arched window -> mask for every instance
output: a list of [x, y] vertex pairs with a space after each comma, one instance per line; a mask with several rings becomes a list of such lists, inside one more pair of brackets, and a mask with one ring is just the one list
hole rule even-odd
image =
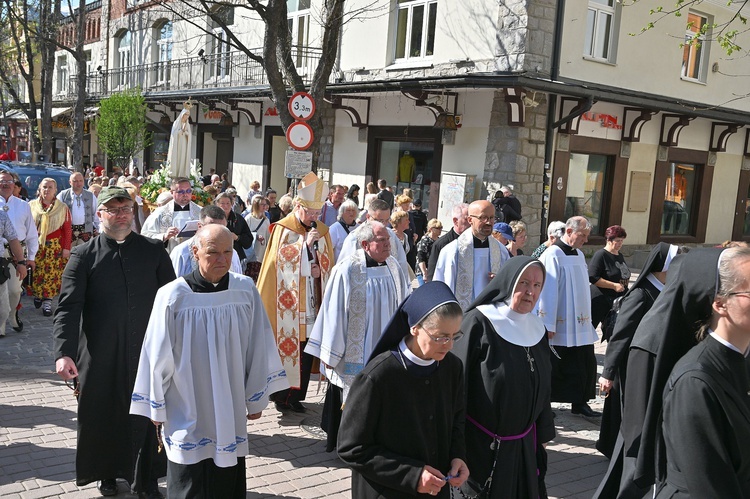
[[171, 65], [173, 45], [172, 37], [173, 27], [172, 22], [166, 21], [159, 25], [155, 28], [156, 34], [156, 46], [157, 78], [157, 84], [164, 85], [169, 83], [171, 74]]
[[228, 26], [234, 24], [234, 8], [227, 6], [222, 6], [209, 19], [209, 25], [212, 35], [210, 36], [209, 51], [210, 55], [207, 62], [209, 67], [209, 77], [216, 80], [223, 79], [229, 75], [230, 67], [230, 45], [225, 32], [221, 26], [214, 18], [218, 17]]

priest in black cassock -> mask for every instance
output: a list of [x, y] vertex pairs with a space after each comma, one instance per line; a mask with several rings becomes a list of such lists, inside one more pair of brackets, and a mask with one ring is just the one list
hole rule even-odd
[[625, 474], [621, 480], [621, 487], [634, 491], [619, 497], [635, 497], [641, 499], [655, 481], [655, 469], [656, 435], [661, 411], [664, 388], [675, 363], [696, 343], [695, 332], [698, 326], [706, 321], [711, 315], [711, 307], [716, 291], [716, 270], [722, 249], [710, 248], [698, 248], [677, 257], [672, 262], [666, 285], [651, 309], [644, 317], [637, 329], [631, 345], [627, 365], [627, 381], [625, 385], [622, 430], [624, 442], [624, 470], [632, 469], [627, 478], [632, 483], [625, 483]]
[[132, 491], [148, 499], [161, 497], [156, 480], [166, 474], [166, 457], [158, 453], [155, 426], [146, 418], [128, 414], [141, 348], [157, 289], [175, 278], [174, 270], [162, 243], [132, 232], [133, 202], [127, 191], [119, 187], [105, 187], [99, 195], [97, 214], [101, 221], [101, 235], [73, 249], [63, 274], [59, 304], [55, 313], [53, 330], [56, 371], [65, 380], [74, 380], [80, 392], [78, 399], [78, 435], [76, 453], [76, 485], [84, 485], [99, 480], [98, 487], [102, 495], [115, 495], [118, 491], [116, 479], [121, 477], [129, 483]]
[[[545, 327], [541, 319], [532, 312], [545, 282], [545, 269], [539, 261], [527, 256], [519, 256], [509, 260], [466, 312], [461, 328], [467, 337], [457, 344], [453, 351], [464, 363], [467, 401], [466, 446], [470, 477], [463, 487], [465, 493], [470, 496], [482, 493], [484, 498], [547, 498], [544, 481], [547, 465], [547, 456], [543, 444], [553, 439], [555, 432], [550, 402], [551, 386], [551, 368], [549, 346]], [[487, 480], [494, 468], [492, 480]]]
[[659, 429], [656, 461], [657, 477], [655, 498], [749, 498], [750, 494], [750, 383], [748, 376], [746, 355], [750, 349], [750, 248], [737, 247], [728, 249], [721, 254], [718, 272], [719, 278], [718, 291], [712, 305], [712, 315], [709, 321], [701, 327], [698, 333], [701, 342], [677, 362], [665, 387], [663, 405], [663, 421]]
[[449, 350], [461, 336], [461, 309], [449, 288], [443, 282], [429, 282], [414, 291], [399, 307], [375, 348], [369, 361], [353, 382], [344, 408], [338, 442], [338, 455], [352, 470], [352, 497], [358, 499], [426, 497], [451, 498], [450, 488], [461, 486], [470, 474], [465, 462], [464, 432], [464, 385], [461, 363]]
[[[607, 394], [605, 401], [597, 446], [598, 450], [610, 458], [609, 467], [594, 497], [603, 499], [617, 496], [623, 471], [623, 439], [620, 426], [622, 420], [623, 390], [626, 379], [626, 368], [629, 349], [636, 330], [641, 321], [663, 289], [669, 267], [672, 260], [678, 253], [678, 247], [667, 243], [659, 243], [652, 249], [636, 281], [623, 297], [612, 335], [608, 341], [603, 371], [599, 381], [602, 392]], [[623, 483], [632, 484], [632, 469], [630, 465], [628, 473], [631, 479], [625, 479]]]

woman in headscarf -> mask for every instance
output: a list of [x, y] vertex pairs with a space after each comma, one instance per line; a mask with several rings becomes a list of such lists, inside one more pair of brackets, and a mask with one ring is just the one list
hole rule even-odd
[[460, 487], [469, 475], [465, 460], [464, 435], [464, 386], [461, 363], [450, 351], [453, 345], [462, 335], [460, 331], [462, 311], [450, 289], [443, 282], [429, 282], [414, 291], [400, 306], [378, 342], [366, 367], [357, 376], [351, 388], [344, 408], [338, 440], [338, 455], [352, 470], [351, 496], [358, 499], [424, 497], [430, 496], [450, 498], [450, 486]]
[[31, 285], [35, 307], [41, 307], [44, 316], [51, 316], [53, 312], [52, 307], [52, 299], [60, 293], [63, 271], [70, 255], [72, 235], [71, 215], [66, 204], [56, 199], [57, 187], [55, 180], [51, 178], [44, 178], [39, 185], [37, 193], [37, 198], [29, 203], [39, 236], [39, 250], [36, 257], [36, 266]]
[[[710, 319], [701, 326], [696, 337], [700, 343], [679, 360], [672, 371], [664, 390], [662, 420], [657, 436], [656, 477], [656, 498], [750, 498], [750, 404], [748, 400], [750, 385], [746, 355], [750, 348], [750, 248], [735, 247], [726, 250], [720, 255], [718, 271], [718, 290], [711, 304], [712, 313]], [[685, 335], [695, 332], [686, 330]]]
[[509, 260], [466, 312], [461, 328], [468, 337], [456, 345], [455, 353], [464, 363], [467, 399], [466, 420], [466, 448], [471, 476], [461, 489], [470, 497], [478, 495], [483, 498], [547, 498], [544, 482], [547, 465], [545, 444], [554, 438], [555, 432], [550, 402], [551, 392], [551, 367], [549, 346], [545, 327], [540, 319], [532, 313], [544, 285], [545, 268], [538, 260], [522, 255]]
[[611, 458], [609, 467], [594, 497], [599, 498], [616, 497], [619, 489], [623, 463], [623, 442], [620, 425], [622, 419], [623, 391], [626, 379], [626, 369], [629, 349], [637, 328], [643, 318], [651, 308], [664, 287], [668, 270], [671, 262], [678, 252], [678, 247], [667, 243], [659, 243], [652, 249], [638, 277], [632, 286], [622, 298], [613, 333], [608, 342], [602, 375], [599, 379], [600, 389], [606, 394], [597, 448], [601, 453]]
[[672, 262], [665, 287], [637, 328], [628, 354], [627, 379], [624, 389], [624, 404], [621, 428], [624, 448], [623, 465], [619, 497], [642, 497], [655, 482], [656, 433], [658, 428], [665, 385], [675, 364], [696, 342], [694, 331], [711, 316], [712, 306], [716, 293], [718, 260], [723, 249], [699, 248], [677, 257]]

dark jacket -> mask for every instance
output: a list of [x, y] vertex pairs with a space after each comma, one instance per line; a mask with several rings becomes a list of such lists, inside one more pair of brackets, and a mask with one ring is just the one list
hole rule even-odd
[[245, 258], [245, 249], [252, 247], [253, 237], [252, 232], [243, 217], [238, 215], [234, 211], [230, 211], [227, 221], [227, 228], [233, 233], [238, 235], [238, 237], [233, 243], [233, 247], [241, 260]]

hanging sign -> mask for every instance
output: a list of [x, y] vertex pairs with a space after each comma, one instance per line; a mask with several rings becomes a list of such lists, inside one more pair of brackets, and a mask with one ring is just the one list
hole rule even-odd
[[297, 92], [288, 100], [288, 109], [291, 115], [297, 120], [306, 121], [310, 119], [315, 112], [315, 102], [309, 94], [305, 92]]
[[287, 128], [286, 137], [288, 144], [293, 148], [300, 151], [307, 150], [312, 144], [314, 136], [312, 128], [305, 122], [298, 121], [293, 123]]
[[303, 177], [312, 170], [312, 152], [306, 151], [301, 151], [287, 150], [285, 156], [285, 176], [288, 178], [301, 178]]

